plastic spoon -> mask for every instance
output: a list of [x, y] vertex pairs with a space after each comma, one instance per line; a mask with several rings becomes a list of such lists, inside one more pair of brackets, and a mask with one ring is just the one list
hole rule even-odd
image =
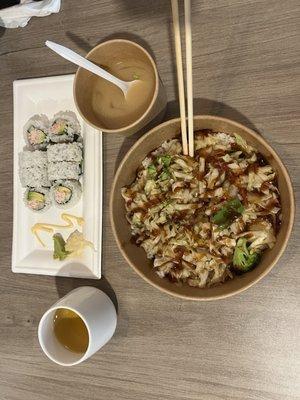
[[47, 47], [48, 47], [61, 56], [71, 62], [109, 81], [120, 88], [126, 97], [128, 91], [136, 81], [127, 82], [120, 79], [114, 76], [105, 70], [68, 48], [48, 40], [45, 43]]

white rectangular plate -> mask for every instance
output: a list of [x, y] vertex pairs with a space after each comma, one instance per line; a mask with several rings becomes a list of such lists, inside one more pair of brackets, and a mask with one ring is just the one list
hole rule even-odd
[[[14, 207], [13, 228], [12, 271], [18, 273], [26, 273], [99, 279], [101, 275], [102, 206], [102, 134], [85, 123], [77, 112], [73, 99], [73, 83], [74, 75], [58, 76], [14, 81], [13, 85], [14, 105]], [[35, 213], [26, 208], [23, 202], [23, 195], [25, 190], [21, 185], [18, 172], [18, 154], [24, 149], [25, 143], [23, 136], [23, 127], [27, 120], [35, 114], [45, 113], [50, 119], [56, 112], [70, 110], [75, 112], [81, 124], [84, 144], [84, 172], [82, 180], [83, 194], [80, 201], [72, 208], [65, 210], [58, 209], [53, 206], [44, 213]], [[84, 254], [80, 258], [61, 261], [53, 260], [53, 241], [51, 235], [42, 232], [41, 236], [47, 247], [42, 247], [31, 232], [31, 227], [38, 222], [45, 222], [59, 224], [64, 224], [60, 217], [63, 211], [84, 218], [83, 234], [85, 238], [94, 244], [95, 251], [88, 247], [84, 250]], [[64, 229], [58, 231], [66, 238], [75, 228], [70, 230]]]

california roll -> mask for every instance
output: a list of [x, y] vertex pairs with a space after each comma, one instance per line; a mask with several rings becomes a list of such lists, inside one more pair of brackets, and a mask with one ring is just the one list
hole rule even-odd
[[47, 210], [51, 205], [50, 192], [48, 188], [29, 188], [25, 191], [24, 198], [24, 203], [26, 207], [35, 212], [43, 212]]
[[60, 112], [55, 114], [50, 124], [49, 133], [49, 137], [51, 142], [58, 143], [73, 142], [81, 139], [81, 129], [80, 124], [77, 118], [75, 113], [71, 111], [66, 111], [64, 112]]
[[62, 180], [57, 182], [52, 186], [50, 191], [51, 199], [54, 205], [59, 208], [64, 209], [72, 207], [78, 202], [81, 196], [82, 192], [81, 185], [78, 181], [70, 180]]
[[42, 114], [40, 115], [35, 115], [28, 120], [24, 127], [24, 131], [23, 132], [25, 141], [29, 150], [42, 150], [46, 148], [48, 144], [49, 140], [48, 134], [49, 120], [46, 115]]

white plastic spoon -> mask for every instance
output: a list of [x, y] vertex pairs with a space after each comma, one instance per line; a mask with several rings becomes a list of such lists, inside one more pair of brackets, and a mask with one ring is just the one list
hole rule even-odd
[[48, 47], [61, 56], [71, 62], [109, 81], [119, 87], [123, 91], [125, 98], [128, 92], [128, 91], [132, 85], [136, 83], [136, 81], [127, 82], [120, 79], [114, 76], [105, 70], [83, 57], [68, 48], [48, 40], [45, 43], [47, 47]]

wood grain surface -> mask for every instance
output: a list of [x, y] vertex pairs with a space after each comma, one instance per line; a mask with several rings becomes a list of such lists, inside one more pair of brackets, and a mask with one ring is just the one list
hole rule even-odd
[[[132, 38], [149, 48], [154, 55], [170, 101], [166, 118], [178, 114], [171, 26], [170, 4], [168, 0], [63, 0], [61, 13], [44, 18], [34, 18], [24, 29], [0, 30], [0, 187], [0, 400], [7, 400], [107, 400], [291, 400], [300, 399], [299, 325], [299, 213], [297, 213], [294, 231], [287, 250], [278, 264], [266, 278], [242, 294], [222, 301], [206, 303], [194, 303], [173, 298], [161, 293], [140, 279], [123, 260], [114, 241], [108, 218], [108, 199], [115, 168], [137, 137], [126, 139], [115, 136], [104, 137], [104, 168], [105, 172], [103, 262], [104, 278], [97, 282], [71, 279], [12, 274], [11, 269], [12, 206], [12, 168], [13, 126], [12, 83], [14, 79], [73, 73], [75, 67], [52, 53], [43, 45], [46, 39], [56, 41], [83, 53], [107, 37], [123, 37]], [[193, 0], [193, 56], [195, 112], [215, 114], [232, 118], [260, 132], [274, 147], [285, 163], [292, 177], [297, 202], [300, 196], [300, 100], [299, 95], [300, 73], [299, 45], [300, 5], [299, 0]], [[95, 285], [107, 291], [118, 305], [119, 320], [116, 334], [106, 347], [82, 365], [70, 368], [57, 367], [42, 354], [37, 341], [37, 324], [43, 312], [59, 298], [72, 289], [85, 284]]]

